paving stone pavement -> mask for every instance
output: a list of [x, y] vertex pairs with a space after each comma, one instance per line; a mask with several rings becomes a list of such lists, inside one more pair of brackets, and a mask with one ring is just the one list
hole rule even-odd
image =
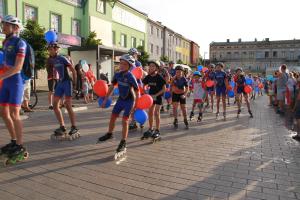
[[[172, 128], [172, 117], [167, 113], [162, 114], [162, 141], [155, 144], [140, 140], [141, 135], [140, 131], [129, 134], [127, 156], [119, 162], [113, 161], [113, 155], [120, 139], [120, 120], [116, 126], [115, 139], [106, 143], [96, 144], [97, 138], [105, 133], [108, 125], [110, 109], [105, 110], [97, 108], [95, 104], [89, 105], [87, 110], [77, 112], [78, 125], [82, 136], [79, 140], [73, 141], [56, 142], [50, 141], [50, 135], [57, 126], [55, 118], [53, 113], [42, 109], [30, 114], [28, 119], [24, 120], [25, 143], [31, 156], [28, 160], [17, 165], [0, 169], [0, 199], [6, 200], [11, 199], [42, 200], [59, 199], [63, 200], [100, 199], [122, 199], [135, 200], [152, 199], [171, 200], [194, 199], [228, 199], [245, 200], [260, 199], [281, 200], [300, 199], [300, 148], [299, 143], [292, 140], [289, 131], [285, 128], [283, 119], [274, 113], [273, 109], [267, 106], [267, 97], [261, 97], [253, 103], [254, 119], [250, 119], [244, 107], [240, 119], [236, 119], [236, 106], [228, 107], [227, 121], [215, 120], [215, 115], [211, 113], [205, 113], [203, 123], [191, 122], [189, 130], [185, 130], [182, 121], [177, 131]], [[8, 133], [1, 120], [0, 125], [0, 145], [6, 144], [9, 139]]]

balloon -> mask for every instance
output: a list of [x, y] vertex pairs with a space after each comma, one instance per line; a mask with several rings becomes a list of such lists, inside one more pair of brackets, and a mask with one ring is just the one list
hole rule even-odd
[[83, 66], [82, 64], [82, 68], [84, 72], [88, 72], [89, 68], [88, 64], [84, 64]]
[[147, 94], [142, 95], [139, 99], [138, 97], [137, 103], [136, 105], [137, 109], [148, 109], [152, 106], [153, 102], [153, 100], [151, 96]]
[[202, 72], [204, 72], [208, 71], [208, 68], [207, 67], [203, 67], [202, 70]]
[[273, 81], [274, 78], [273, 75], [267, 75], [267, 77], [266, 77], [268, 81]]
[[[111, 106], [112, 100], [111, 98], [108, 98], [106, 103], [104, 107], [105, 108], [109, 108]], [[105, 97], [100, 97], [102, 98], [98, 98], [98, 103], [99, 107], [101, 107], [103, 103]]]
[[86, 60], [80, 60], [80, 65], [82, 65], [82, 66], [88, 63], [87, 62]]
[[230, 90], [229, 92], [228, 90], [228, 97], [233, 98], [235, 96], [234, 91]]
[[262, 83], [261, 82], [258, 86], [258, 88], [262, 89], [264, 87]]
[[139, 92], [141, 95], [145, 94], [144, 88], [140, 85], [138, 86], [139, 88]]
[[143, 111], [145, 110], [137, 109], [134, 113], [134, 118], [138, 123], [142, 125], [148, 120], [148, 116], [147, 112]]
[[57, 36], [56, 32], [55, 32], [51, 30], [50, 30], [46, 32], [45, 35], [45, 40], [49, 43], [58, 41], [57, 40]]
[[0, 65], [4, 64], [3, 63], [4, 57], [3, 51], [0, 51]]
[[200, 65], [197, 67], [198, 71], [201, 71], [203, 68], [204, 67]]
[[209, 87], [213, 87], [214, 85], [214, 81], [210, 80], [209, 79], [206, 83], [206, 86]]
[[118, 96], [119, 94], [119, 89], [118, 88], [114, 88], [113, 93], [113, 95]]
[[168, 90], [166, 93], [165, 91], [164, 98], [166, 99], [170, 99], [171, 98], [171, 94]]
[[236, 82], [232, 81], [231, 80], [230, 85], [233, 89], [235, 87], [235, 83]]
[[251, 78], [246, 78], [246, 85], [252, 85], [253, 82]]
[[233, 88], [230, 84], [227, 89], [227, 90], [231, 91]]
[[247, 84], [244, 88], [244, 92], [248, 94], [252, 92], [252, 88], [248, 85]]
[[141, 67], [137, 67], [135, 68], [130, 72], [137, 78], [135, 79], [141, 79], [143, 75], [143, 71]]
[[101, 80], [97, 80], [94, 85], [93, 89], [97, 96], [102, 97], [103, 97], [107, 94], [108, 90], [108, 86], [106, 82], [107, 81]]

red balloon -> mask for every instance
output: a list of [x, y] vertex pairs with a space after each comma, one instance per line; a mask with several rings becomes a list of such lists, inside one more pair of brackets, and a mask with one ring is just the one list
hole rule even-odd
[[106, 96], [106, 95], [108, 91], [108, 86], [106, 82], [107, 81], [101, 80], [97, 80], [94, 85], [93, 88], [93, 89], [97, 96], [102, 97]]
[[214, 81], [210, 80], [209, 79], [206, 83], [206, 86], [209, 87], [213, 87], [214, 85]]
[[141, 67], [137, 67], [135, 68], [130, 72], [137, 78], [135, 79], [141, 79], [143, 75], [143, 71]]
[[203, 67], [202, 70], [202, 72], [205, 72], [209, 69], [207, 67]]
[[244, 92], [248, 94], [252, 92], [252, 88], [248, 85], [247, 84], [244, 88]]
[[149, 95], [147, 94], [142, 95], [140, 98], [138, 98], [136, 106], [137, 109], [143, 109], [141, 110], [148, 109], [152, 106], [153, 102], [153, 98]]
[[263, 84], [261, 83], [257, 86], [261, 89], [263, 88]]

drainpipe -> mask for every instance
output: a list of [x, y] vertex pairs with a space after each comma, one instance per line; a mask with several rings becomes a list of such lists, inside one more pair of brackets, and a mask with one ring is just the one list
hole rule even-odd
[[18, 17], [18, 0], [15, 0], [15, 5], [16, 3], [15, 7], [16, 11], [16, 17]]

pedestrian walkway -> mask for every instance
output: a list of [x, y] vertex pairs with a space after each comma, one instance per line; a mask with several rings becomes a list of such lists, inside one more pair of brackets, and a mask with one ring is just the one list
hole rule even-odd
[[[30, 157], [27, 161], [11, 167], [0, 169], [0, 199], [11, 199], [46, 200], [55, 199], [68, 200], [95, 199], [99, 200], [114, 199], [142, 200], [147, 199], [177, 200], [186, 199], [234, 199], [238, 200], [255, 199], [285, 200], [300, 199], [300, 144], [291, 138], [288, 131], [284, 126], [284, 120], [274, 113], [273, 109], [267, 106], [267, 97], [261, 97], [252, 103], [254, 118], [250, 119], [245, 106], [239, 119], [236, 118], [236, 106], [229, 107], [227, 121], [215, 120], [215, 114], [205, 112], [203, 122], [199, 123], [192, 121], [189, 130], [185, 130], [183, 122], [179, 124], [179, 129], [175, 131], [172, 126], [172, 118], [166, 113], [162, 115], [162, 141], [155, 144], [140, 140], [141, 132], [129, 133], [127, 157], [117, 162], [113, 160], [113, 155], [120, 139], [121, 122], [116, 125], [116, 138], [106, 143], [96, 144], [97, 138], [105, 133], [108, 125], [110, 109], [104, 110], [97, 108], [95, 104], [91, 105], [91, 109], [80, 111], [77, 115], [78, 126], [82, 136], [79, 140], [68, 142], [54, 142], [49, 140], [50, 135], [57, 126], [53, 112], [47, 112], [42, 115], [31, 114], [29, 118], [24, 121], [25, 143], [30, 153]], [[8, 132], [0, 121], [0, 146], [9, 141]]]

